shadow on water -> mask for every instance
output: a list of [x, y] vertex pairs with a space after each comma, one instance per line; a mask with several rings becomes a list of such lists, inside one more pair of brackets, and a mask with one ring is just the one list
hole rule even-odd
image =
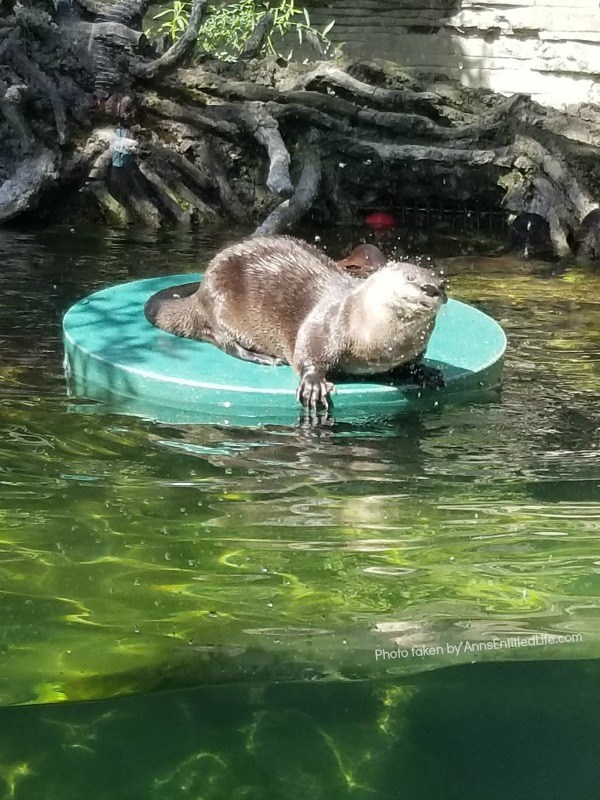
[[61, 800], [66, 797], [111, 800], [190, 800], [195, 797], [204, 800], [305, 800], [309, 798], [328, 800], [438, 800], [589, 800], [596, 795], [600, 774], [600, 726], [600, 665], [596, 662], [512, 664], [454, 668], [394, 683], [265, 684], [222, 688], [207, 688], [81, 704], [0, 709], [0, 781], [4, 797], [20, 800]]

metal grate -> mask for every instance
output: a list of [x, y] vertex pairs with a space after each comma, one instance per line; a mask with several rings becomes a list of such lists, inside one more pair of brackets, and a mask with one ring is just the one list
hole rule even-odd
[[503, 232], [508, 228], [507, 213], [504, 209], [485, 207], [476, 203], [469, 203], [451, 202], [437, 203], [420, 200], [409, 204], [404, 204], [395, 208], [393, 212], [398, 222], [421, 228], [430, 228], [441, 227], [462, 230], [476, 230], [498, 232]]

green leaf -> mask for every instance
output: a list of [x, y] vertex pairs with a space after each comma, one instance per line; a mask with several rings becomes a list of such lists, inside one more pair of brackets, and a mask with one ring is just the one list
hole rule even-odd
[[304, 6], [303, 11], [307, 26], [310, 27], [311, 25], [309, 14], [307, 9]]
[[335, 19], [330, 22], [327, 25], [324, 29], [322, 35], [325, 36], [331, 31], [335, 24]]

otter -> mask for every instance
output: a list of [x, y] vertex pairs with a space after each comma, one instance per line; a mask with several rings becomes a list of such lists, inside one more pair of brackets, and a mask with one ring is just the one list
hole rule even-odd
[[348, 256], [336, 262], [341, 266], [349, 270], [355, 275], [362, 277], [367, 277], [387, 263], [387, 259], [380, 249], [374, 245], [365, 243], [358, 245]]
[[442, 279], [431, 270], [401, 262], [391, 262], [364, 280], [354, 277], [314, 246], [289, 236], [267, 236], [248, 239], [228, 247], [213, 258], [200, 285], [194, 283], [161, 291], [150, 298], [145, 307], [146, 318], [153, 324], [170, 333], [213, 343], [229, 354], [260, 364], [289, 363], [300, 376], [297, 399], [314, 410], [321, 403], [327, 410], [333, 385], [329, 379], [335, 374], [366, 375], [388, 372], [403, 365], [416, 365], [410, 374], [419, 382], [442, 386], [441, 373], [419, 364], [434, 326], [436, 315], [446, 298]]

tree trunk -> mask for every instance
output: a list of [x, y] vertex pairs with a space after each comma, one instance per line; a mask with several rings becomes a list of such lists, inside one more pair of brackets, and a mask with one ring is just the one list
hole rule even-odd
[[188, 30], [166, 54], [153, 53], [140, 28], [149, 0], [123, 0], [111, 5], [90, 0], [60, 0], [55, 6], [33, 0], [30, 6], [8, 3], [12, 10], [0, 23], [0, 221], [10, 222], [34, 209], [81, 192], [88, 200], [81, 214], [99, 213], [113, 224], [186, 225], [194, 220], [252, 222], [263, 234], [289, 230], [306, 214], [330, 223], [361, 219], [369, 208], [393, 209], [417, 202], [466, 202], [488, 209], [537, 213], [549, 222], [555, 253], [567, 255], [573, 231], [600, 198], [600, 112], [587, 106], [562, 112], [540, 107], [524, 95], [505, 98], [486, 91], [467, 89], [442, 78], [408, 75], [394, 63], [329, 61], [303, 65], [253, 57], [269, 28], [266, 20], [236, 64], [192, 58], [208, 0], [194, 0]]

